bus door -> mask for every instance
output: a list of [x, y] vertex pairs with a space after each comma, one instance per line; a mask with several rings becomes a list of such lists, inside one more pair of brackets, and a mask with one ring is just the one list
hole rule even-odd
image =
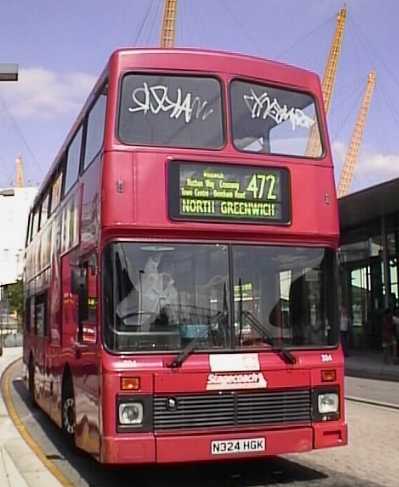
[[94, 455], [98, 454], [100, 449], [99, 424], [100, 413], [99, 406], [99, 362], [97, 354], [98, 328], [97, 303], [98, 296], [97, 287], [97, 258], [94, 254], [81, 262], [77, 270], [74, 274], [74, 291], [78, 296], [78, 323], [74, 346], [75, 377], [74, 384], [75, 390], [76, 420], [75, 441], [79, 447]]

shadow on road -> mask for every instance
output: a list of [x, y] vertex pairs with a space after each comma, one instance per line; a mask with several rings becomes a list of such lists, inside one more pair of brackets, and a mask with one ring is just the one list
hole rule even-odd
[[174, 466], [128, 467], [107, 467], [98, 463], [88, 455], [68, 445], [61, 431], [39, 408], [33, 408], [23, 381], [15, 378], [20, 372], [21, 363], [14, 365], [12, 388], [13, 401], [19, 416], [36, 442], [40, 444], [48, 459], [54, 463], [74, 485], [81, 487], [87, 486], [94, 487], [130, 487], [134, 486], [145, 487], [202, 487], [206, 486], [213, 487], [248, 487], [282, 485], [286, 484], [306, 486], [316, 484], [328, 477], [321, 472], [287, 459], [279, 457], [271, 457], [265, 460], [232, 461], [220, 463], [206, 463]]

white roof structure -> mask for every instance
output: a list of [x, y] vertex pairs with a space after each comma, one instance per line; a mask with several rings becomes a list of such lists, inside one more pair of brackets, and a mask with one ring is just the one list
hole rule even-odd
[[24, 187], [22, 188], [0, 188], [0, 286], [13, 283], [22, 276], [26, 232], [29, 212], [29, 210], [37, 193], [38, 189], [34, 187]]

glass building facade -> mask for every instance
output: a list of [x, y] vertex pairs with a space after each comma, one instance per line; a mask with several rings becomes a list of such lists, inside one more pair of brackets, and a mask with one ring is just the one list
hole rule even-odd
[[382, 334], [384, 310], [388, 308], [394, 309], [399, 306], [399, 290], [398, 286], [399, 262], [399, 178], [341, 198], [339, 202], [341, 227], [341, 243], [339, 255], [342, 306], [346, 307], [349, 317], [349, 344], [352, 349], [382, 350]]

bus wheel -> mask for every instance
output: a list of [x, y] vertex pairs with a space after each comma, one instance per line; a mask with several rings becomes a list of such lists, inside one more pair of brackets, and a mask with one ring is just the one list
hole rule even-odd
[[75, 424], [75, 403], [72, 384], [70, 377], [65, 379], [63, 387], [62, 402], [62, 429], [72, 444], [74, 440]]
[[32, 358], [30, 358], [28, 372], [28, 383], [30, 399], [33, 406], [36, 406], [35, 389], [35, 368], [34, 363]]

